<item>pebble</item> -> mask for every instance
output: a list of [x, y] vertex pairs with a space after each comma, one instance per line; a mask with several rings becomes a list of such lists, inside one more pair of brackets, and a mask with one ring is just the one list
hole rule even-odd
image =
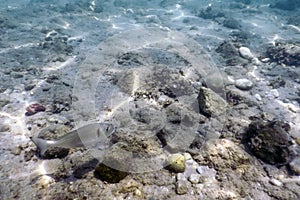
[[188, 191], [188, 186], [187, 181], [179, 180], [181, 181], [177, 181], [175, 187], [176, 192], [178, 195], [182, 195], [187, 193]]
[[262, 62], [266, 63], [270, 61], [270, 58], [265, 58], [261, 59]]
[[191, 174], [189, 178], [188, 179], [191, 183], [196, 184], [200, 182], [201, 175], [199, 174]]
[[253, 95], [255, 96], [256, 100], [261, 101], [262, 99], [262, 97], [258, 94]]
[[250, 90], [253, 86], [253, 84], [250, 80], [246, 79], [239, 79], [235, 81], [235, 85], [238, 89], [245, 90]]
[[245, 47], [241, 47], [240, 46], [239, 51], [240, 55], [244, 58], [249, 59], [255, 58], [254, 57], [249, 48]]
[[270, 178], [270, 183], [276, 186], [277, 186], [281, 187], [283, 184], [283, 183], [276, 179], [272, 178], [271, 180]]
[[186, 161], [187, 160], [191, 160], [192, 158], [191, 154], [189, 153], [185, 153], [183, 154]]
[[184, 172], [186, 167], [185, 162], [185, 157], [182, 155], [178, 153], [174, 154], [173, 154], [169, 156], [166, 162], [166, 169], [167, 169], [173, 172], [177, 173]]
[[270, 95], [276, 98], [280, 97], [279, 96], [279, 93], [277, 89], [271, 89], [269, 93]]
[[294, 173], [298, 175], [300, 175], [300, 157], [298, 157], [300, 156], [296, 157], [293, 161], [289, 163], [289, 166]]
[[178, 173], [176, 176], [176, 180], [179, 181], [186, 180], [186, 178], [184, 174], [182, 173]]
[[14, 155], [20, 155], [22, 150], [20, 146], [16, 146], [18, 147], [15, 147], [11, 149], [11, 153]]
[[258, 58], [253, 58], [252, 63], [253, 61], [254, 65], [257, 65], [258, 66], [262, 64]]
[[24, 86], [25, 91], [29, 91], [33, 89], [36, 85], [37, 84], [28, 84]]
[[134, 195], [140, 198], [142, 198], [143, 194], [142, 194], [141, 190], [137, 189], [134, 191]]

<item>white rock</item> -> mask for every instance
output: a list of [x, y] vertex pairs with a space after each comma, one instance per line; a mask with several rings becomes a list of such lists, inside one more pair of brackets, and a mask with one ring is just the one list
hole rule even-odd
[[189, 160], [193, 159], [192, 158], [191, 154], [187, 153], [182, 154], [184, 155], [186, 161]]
[[254, 95], [257, 100], [260, 101], [262, 100], [262, 97], [258, 94], [256, 94]]
[[176, 176], [176, 180], [178, 181], [182, 180], [186, 180], [186, 178], [184, 174], [182, 173], [178, 173]]
[[199, 183], [201, 176], [200, 174], [191, 174], [189, 178], [188, 179], [191, 183], [195, 184]]
[[277, 89], [271, 89], [269, 94], [274, 97], [276, 98], [279, 97], [279, 93]]
[[270, 183], [276, 186], [280, 186], [279, 187], [283, 185], [283, 183], [276, 179], [272, 178], [271, 180], [270, 178]]
[[253, 86], [253, 84], [250, 80], [246, 79], [239, 79], [235, 81], [235, 86], [240, 89], [243, 90], [250, 90]]
[[256, 65], [261, 65], [262, 64], [260, 60], [257, 58], [253, 58], [252, 62]]
[[241, 47], [240, 46], [239, 51], [240, 55], [244, 58], [249, 59], [255, 58], [254, 57], [249, 48], [245, 47]]
[[265, 63], [270, 61], [270, 58], [263, 58], [261, 61]]

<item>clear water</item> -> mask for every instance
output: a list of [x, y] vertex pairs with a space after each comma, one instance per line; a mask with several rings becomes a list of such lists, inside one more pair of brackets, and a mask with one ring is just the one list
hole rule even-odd
[[[29, 137], [46, 124], [57, 123], [63, 124], [72, 119], [76, 127], [91, 120], [109, 120], [114, 117], [105, 111], [124, 108], [127, 113], [124, 118], [129, 117], [129, 101], [132, 93], [143, 87], [138, 80], [147, 71], [138, 64], [144, 61], [173, 69], [179, 69], [189, 63], [191, 67], [187, 73], [192, 80], [197, 73], [206, 78], [206, 84], [222, 95], [225, 82], [222, 77], [223, 70], [233, 76], [239, 76], [239, 72], [231, 70], [231, 66], [226, 66], [216, 51], [219, 45], [226, 40], [232, 40], [249, 48], [256, 57], [260, 57], [266, 45], [273, 44], [279, 41], [299, 41], [300, 25], [299, 19], [300, 1], [296, 0], [109, 0], [0, 0], [0, 123], [1, 127], [0, 146], [9, 149], [29, 142]], [[47, 173], [40, 169], [42, 165], [38, 166], [33, 162], [25, 166], [6, 149], [0, 149], [0, 162], [13, 168], [1, 166], [0, 182], [5, 183], [0, 188], [0, 198], [9, 199], [13, 187], [24, 187], [25, 195], [30, 193], [28, 176], [37, 173]], [[24, 115], [26, 107], [33, 102], [42, 102], [47, 105], [55, 104], [60, 109], [67, 109], [72, 104], [70, 114], [62, 112], [46, 120], [38, 117], [29, 118]], [[137, 72], [130, 91], [122, 92], [113, 76], [116, 71], [136, 69]], [[187, 91], [173, 90], [175, 96], [180, 97]], [[126, 59], [128, 54], [137, 56], [132, 59]], [[122, 61], [124, 69], [117, 66]], [[10, 127], [10, 131], [5, 130], [6, 125]], [[121, 126], [123, 122], [114, 122]], [[153, 71], [153, 66], [146, 66]], [[34, 89], [28, 89], [32, 84]]]

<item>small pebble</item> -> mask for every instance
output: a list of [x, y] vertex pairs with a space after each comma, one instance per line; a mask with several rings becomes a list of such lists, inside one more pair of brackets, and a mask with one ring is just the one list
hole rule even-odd
[[254, 57], [249, 48], [245, 47], [240, 47], [239, 50], [240, 55], [244, 58], [248, 59], [252, 59]]
[[272, 178], [271, 180], [270, 178], [270, 183], [276, 186], [282, 187], [280, 186], [282, 186], [282, 182], [279, 181], [279, 180]]
[[142, 198], [143, 195], [142, 194], [141, 190], [137, 189], [134, 191], [134, 195], [140, 198]]
[[188, 192], [188, 188], [187, 181], [180, 180], [182, 181], [177, 181], [176, 184], [175, 189], [177, 194], [180, 195], [186, 194]]
[[188, 180], [192, 183], [195, 184], [199, 183], [201, 176], [200, 174], [191, 174]]
[[16, 146], [18, 147], [15, 147], [11, 149], [11, 153], [14, 155], [20, 155], [22, 150], [20, 146]]
[[255, 94], [255, 96], [256, 100], [261, 101], [262, 99], [260, 95], [259, 94]]
[[246, 79], [239, 79], [235, 81], [235, 86], [240, 89], [243, 90], [250, 90], [253, 86], [253, 84], [250, 80]]
[[266, 63], [270, 61], [270, 58], [265, 58], [261, 59], [262, 62]]
[[185, 153], [183, 154], [186, 161], [187, 160], [191, 160], [192, 158], [191, 154], [189, 153]]
[[182, 180], [186, 180], [186, 178], [184, 174], [182, 173], [178, 173], [176, 176], [176, 180], [178, 181]]
[[271, 89], [269, 94], [274, 97], [277, 98], [279, 97], [279, 93], [277, 89]]
[[34, 84], [27, 84], [28, 85], [25, 85], [24, 89], [26, 90], [24, 91], [29, 91], [33, 89], [36, 85]]
[[262, 64], [258, 58], [254, 58], [252, 61], [254, 64], [258, 66]]

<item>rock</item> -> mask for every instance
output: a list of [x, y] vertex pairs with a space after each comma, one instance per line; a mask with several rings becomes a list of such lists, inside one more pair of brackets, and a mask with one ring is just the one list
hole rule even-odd
[[230, 17], [226, 19], [225, 19], [223, 23], [224, 26], [231, 29], [240, 29], [241, 27], [240, 22], [237, 20], [231, 17]]
[[36, 153], [32, 150], [25, 150], [24, 155], [24, 161], [27, 162], [31, 160], [35, 154]]
[[279, 97], [279, 93], [277, 89], [272, 89], [269, 91], [269, 95], [267, 95], [275, 98], [278, 98]]
[[261, 101], [262, 99], [262, 97], [258, 94], [253, 95], [255, 96], [256, 100]]
[[275, 120], [267, 122], [262, 120], [257, 119], [252, 121], [248, 128], [245, 138], [246, 143], [254, 154], [256, 156], [265, 162], [271, 164], [277, 164], [282, 165], [286, 164], [290, 162], [294, 155], [289, 147], [293, 144], [288, 133], [290, 127], [288, 124], [281, 121]]
[[89, 154], [83, 153], [79, 153], [79, 155], [72, 157], [71, 163], [74, 163], [73, 170], [73, 174], [75, 178], [83, 178], [85, 174], [86, 174], [91, 171], [94, 170], [98, 163], [98, 160], [94, 158]]
[[264, 58], [260, 60], [264, 63], [266, 63], [270, 61], [270, 58]]
[[190, 153], [185, 153], [183, 154], [185, 158], [185, 160], [188, 160], [186, 161], [191, 160], [192, 160], [192, 157]]
[[24, 86], [25, 91], [29, 91], [33, 89], [36, 85], [37, 84], [31, 83]]
[[295, 66], [299, 66], [300, 64], [300, 47], [298, 44], [288, 43], [276, 43], [276, 44], [269, 47], [268, 48], [265, 54], [271, 60], [269, 61], [275, 62], [282, 65]]
[[226, 64], [232, 66], [234, 66], [238, 64], [245, 64], [249, 61], [248, 60], [243, 58], [239, 56], [239, 52], [236, 48], [232, 42], [228, 41], [225, 41], [221, 44], [220, 44], [216, 50], [216, 52], [221, 54], [222, 57], [226, 60]]
[[134, 191], [134, 195], [141, 199], [142, 199], [143, 195], [141, 190], [137, 189]]
[[181, 181], [177, 181], [175, 187], [176, 193], [180, 195], [186, 194], [188, 191], [188, 183], [187, 181], [179, 180]]
[[[120, 192], [125, 193], [130, 193], [134, 192], [134, 193], [142, 187], [142, 184], [134, 180], [129, 180], [128, 182], [127, 180], [125, 184], [124, 182], [126, 181], [122, 182], [122, 184], [120, 186]], [[137, 193], [139, 193], [138, 191]], [[140, 192], [141, 194], [141, 191]]]
[[246, 59], [250, 59], [249, 60], [254, 58], [254, 57], [249, 48], [245, 47], [240, 47], [239, 50], [240, 55], [244, 58]]
[[166, 162], [166, 166], [165, 168], [173, 172], [178, 173], [184, 172], [186, 167], [185, 162], [185, 157], [182, 155], [178, 153], [174, 154], [173, 154], [168, 157]]
[[178, 181], [182, 181], [187, 180], [184, 173], [177, 173], [176, 176], [176, 180]]
[[218, 117], [226, 112], [227, 102], [219, 95], [210, 89], [209, 88], [201, 87], [197, 98], [198, 99], [199, 109], [202, 114], [208, 117]]
[[300, 157], [298, 157], [300, 156], [296, 157], [293, 161], [289, 163], [289, 166], [290, 168], [295, 174], [300, 175]]
[[235, 81], [235, 86], [240, 89], [243, 90], [250, 90], [253, 86], [253, 84], [250, 80], [246, 79], [239, 79]]
[[270, 183], [276, 186], [280, 187], [284, 184], [278, 180], [274, 178], [271, 178], [270, 181]]
[[30, 116], [36, 114], [36, 113], [45, 111], [46, 109], [43, 105], [36, 103], [30, 105], [26, 108], [26, 112], [25, 114], [26, 116]]
[[279, 76], [279, 77], [276, 78], [270, 81], [269, 86], [270, 86], [274, 89], [277, 89], [281, 87], [285, 86], [286, 82], [283, 78]]
[[18, 147], [15, 147], [11, 149], [11, 153], [15, 155], [20, 155], [22, 150], [20, 146], [16, 146]]
[[200, 174], [191, 174], [188, 180], [192, 183], [195, 184], [199, 183], [201, 176]]
[[193, 158], [201, 165], [205, 165], [200, 167], [196, 170], [200, 175], [210, 177], [210, 178], [215, 176], [217, 171], [231, 169], [237, 170], [239, 168], [250, 164], [251, 156], [247, 153], [240, 147], [233, 142], [227, 139], [212, 139], [207, 141], [199, 154]]
[[119, 182], [126, 177], [129, 173], [127, 172], [120, 171], [116, 169], [114, 169], [102, 163], [100, 163], [96, 168], [94, 173], [95, 177], [101, 179], [99, 180], [105, 181], [109, 183], [117, 183]]

